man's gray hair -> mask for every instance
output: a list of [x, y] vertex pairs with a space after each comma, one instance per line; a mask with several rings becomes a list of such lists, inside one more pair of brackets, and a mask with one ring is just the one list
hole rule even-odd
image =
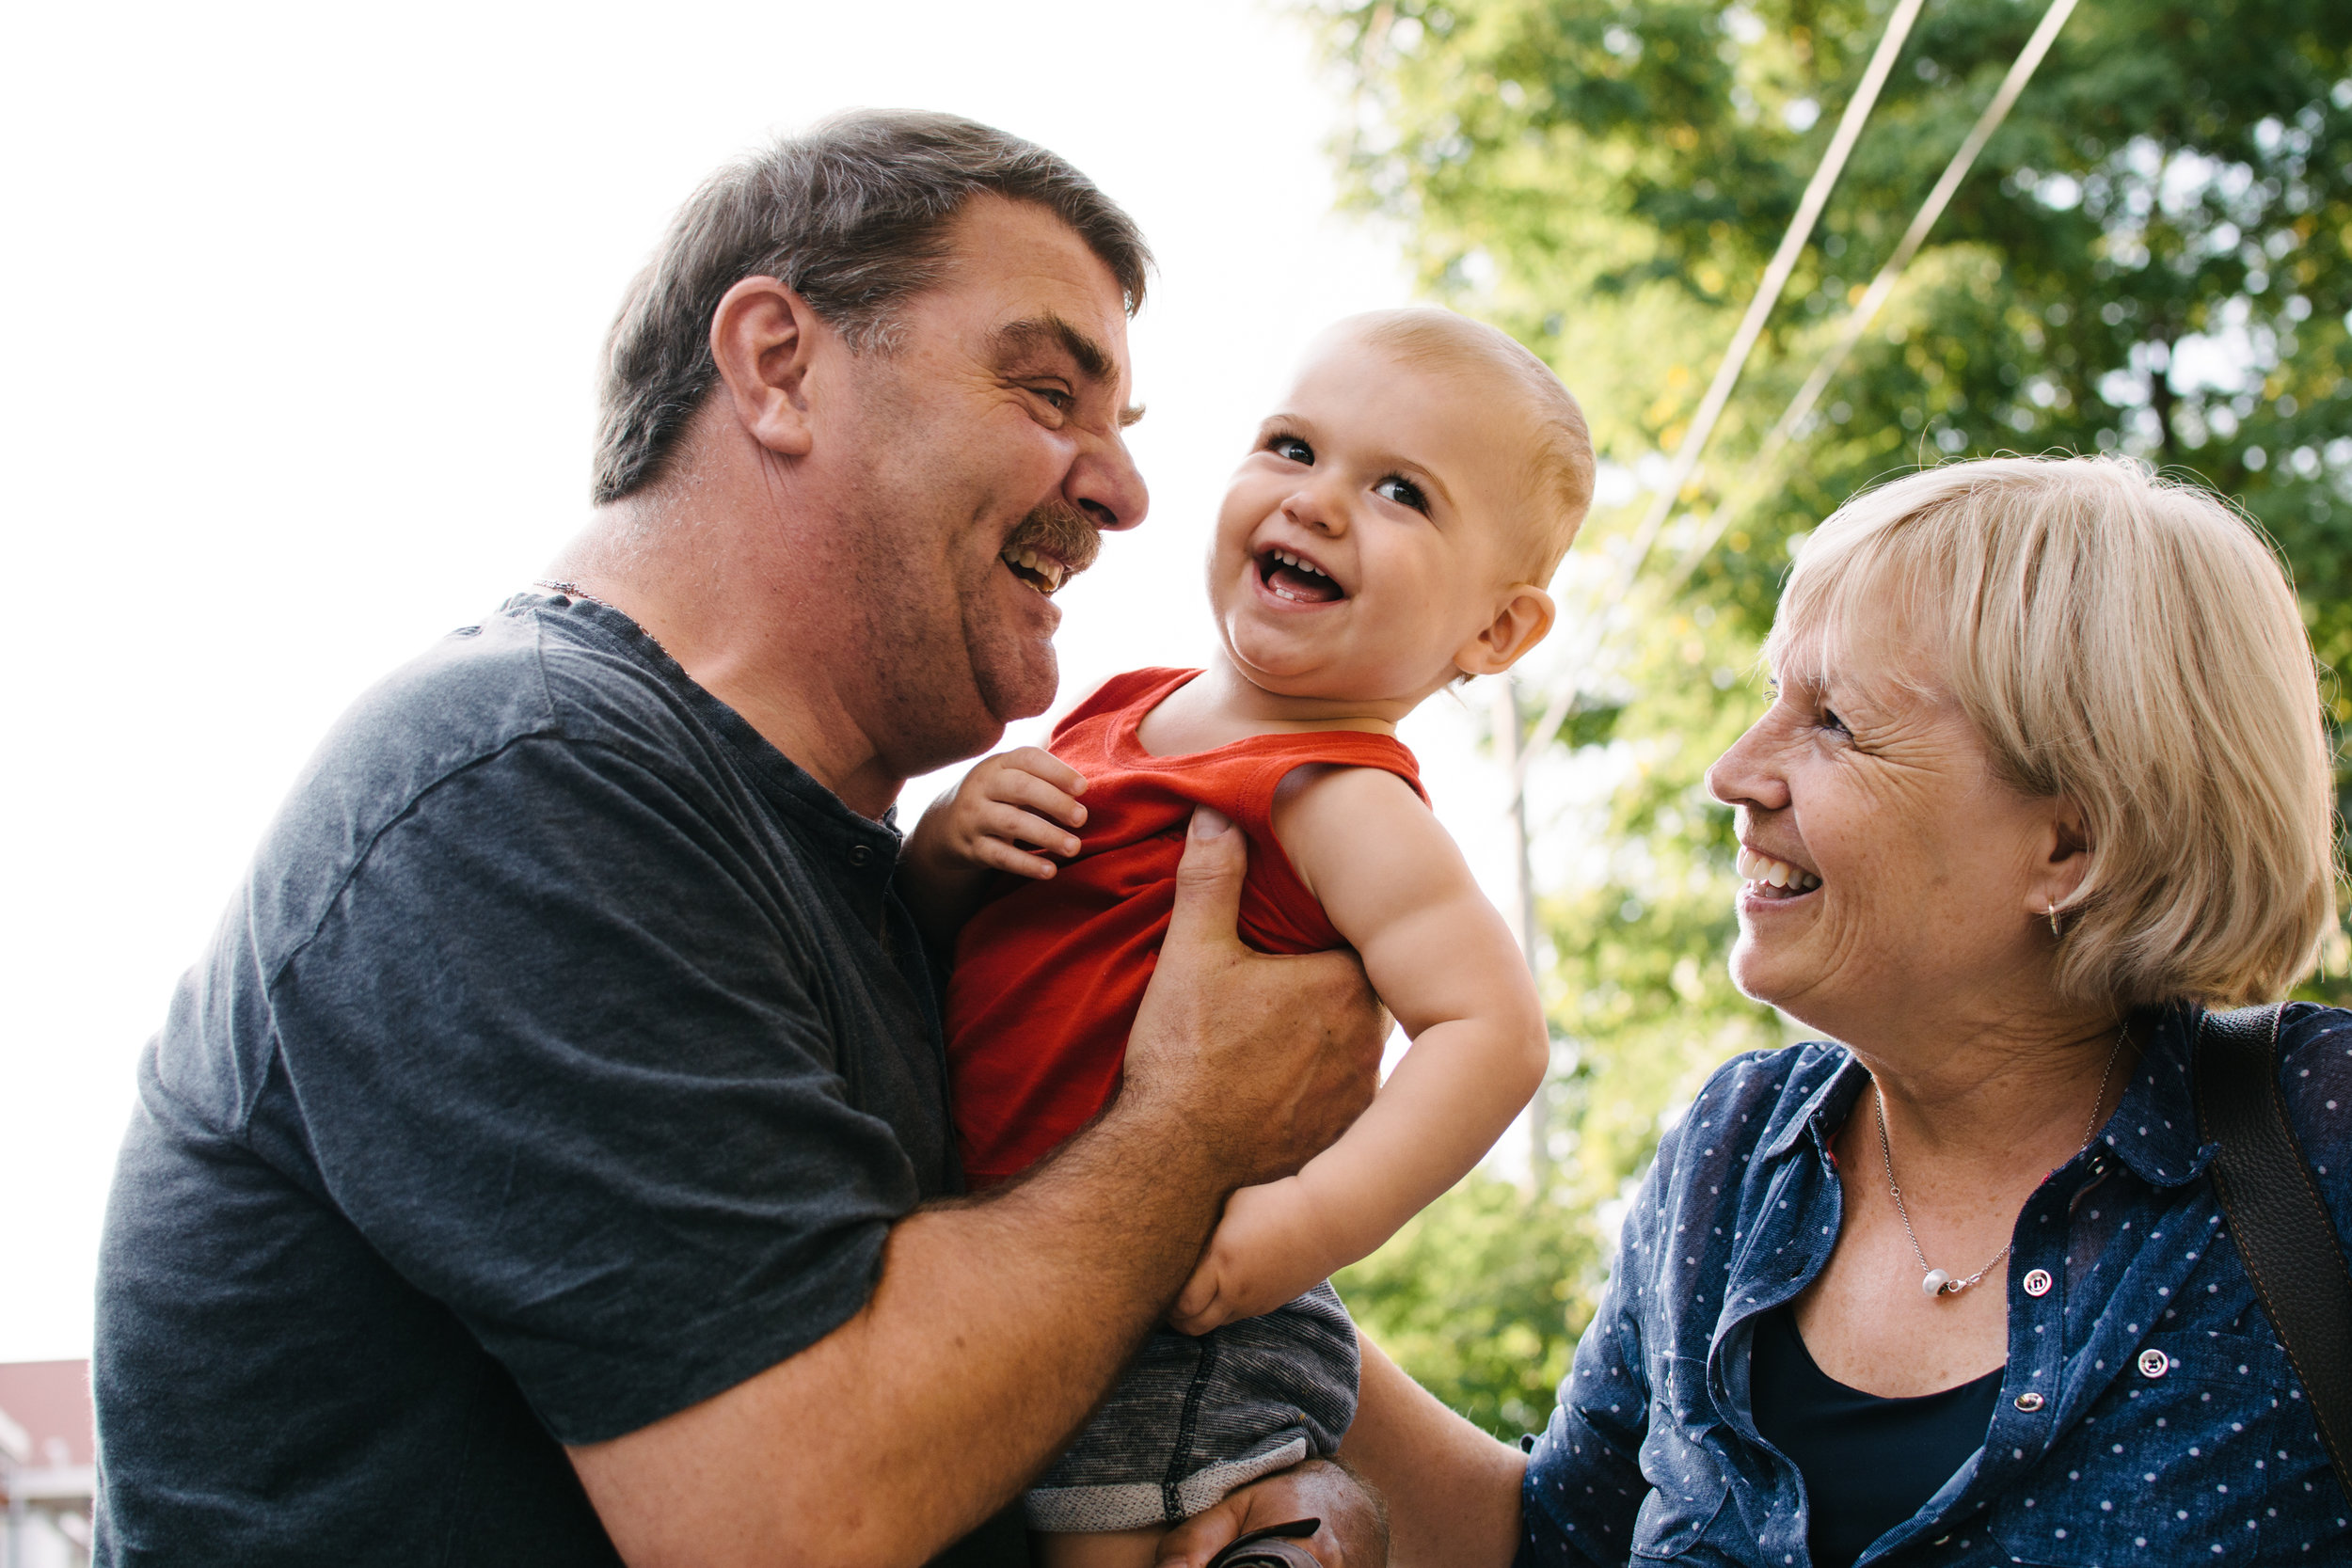
[[717, 376], [708, 341], [712, 318], [725, 292], [744, 277], [774, 277], [798, 292], [855, 354], [891, 348], [894, 308], [942, 280], [947, 262], [946, 231], [965, 200], [987, 192], [1043, 207], [1063, 220], [1107, 267], [1123, 292], [1129, 315], [1141, 305], [1151, 256], [1134, 221], [1071, 164], [1041, 147], [958, 116], [907, 111], [850, 111], [714, 174], [681, 209], [651, 262], [631, 283], [607, 341], [593, 489], [596, 504], [613, 502], [652, 483]]

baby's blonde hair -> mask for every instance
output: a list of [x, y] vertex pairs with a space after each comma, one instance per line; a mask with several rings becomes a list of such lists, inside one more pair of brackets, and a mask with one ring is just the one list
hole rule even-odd
[[1527, 510], [1521, 516], [1520, 548], [1505, 556], [1516, 579], [1546, 587], [1581, 527], [1593, 499], [1596, 460], [1587, 425], [1579, 404], [1548, 364], [1503, 331], [1448, 309], [1432, 307], [1408, 307], [1368, 312], [1343, 320], [1333, 330], [1350, 331], [1415, 368], [1501, 384], [1533, 414], [1538, 434], [1526, 479]]
[[2333, 786], [2314, 665], [2293, 591], [2255, 529], [2208, 491], [2160, 480], [2129, 460], [2006, 458], [1953, 464], [1901, 478], [1851, 499], [1803, 543], [1765, 651], [1783, 678], [1820, 679], [1846, 647], [1898, 627], [1942, 643], [1939, 682], [1968, 714], [2006, 784], [2034, 798], [2069, 797], [2087, 826], [2089, 872], [2056, 914], [2063, 926], [2056, 974], [2068, 996], [2121, 1007], [2186, 999], [2216, 1006], [2279, 997], [2310, 969], [2334, 916]]

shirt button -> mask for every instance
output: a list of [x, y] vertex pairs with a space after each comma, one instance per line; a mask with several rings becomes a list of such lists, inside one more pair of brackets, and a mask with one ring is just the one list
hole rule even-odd
[[2045, 1294], [2052, 1287], [2052, 1275], [2045, 1270], [2037, 1268], [2028, 1272], [2023, 1278], [2022, 1287], [2028, 1295], [2038, 1298]]
[[863, 867], [869, 863], [872, 857], [872, 851], [869, 846], [861, 844], [852, 847], [848, 856], [852, 866]]
[[2042, 1408], [2044, 1403], [2043, 1397], [2038, 1393], [2028, 1391], [2016, 1397], [2013, 1402], [2016, 1409], [2026, 1413], [2037, 1412]]
[[2142, 1351], [2137, 1358], [2137, 1367], [2142, 1374], [2151, 1379], [2162, 1378], [2169, 1370], [2171, 1363], [2168, 1354], [2156, 1348], [2150, 1348]]

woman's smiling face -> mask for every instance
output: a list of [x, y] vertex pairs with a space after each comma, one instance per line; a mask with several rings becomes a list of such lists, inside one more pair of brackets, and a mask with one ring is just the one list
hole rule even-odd
[[1818, 639], [1792, 637], [1771, 707], [1708, 771], [1710, 793], [1735, 809], [1742, 875], [1731, 976], [1741, 990], [1849, 1043], [1876, 1040], [1931, 1015], [1950, 1025], [2000, 1015], [2043, 991], [2053, 946], [2039, 913], [2080, 875], [2080, 858], [2063, 831], [2063, 802], [2023, 795], [1996, 775], [1987, 748], [1965, 712], [1945, 690], [1934, 642], [1910, 616], [1890, 615], [1876, 634], [1820, 658]]

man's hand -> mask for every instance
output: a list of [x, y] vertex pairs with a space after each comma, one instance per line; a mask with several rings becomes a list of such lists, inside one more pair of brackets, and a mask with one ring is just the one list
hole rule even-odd
[[1175, 907], [1155, 971], [1129, 1037], [1122, 1088], [1104, 1122], [1149, 1124], [1161, 1160], [1198, 1159], [1223, 1175], [1223, 1192], [1288, 1176], [1336, 1138], [1369, 1104], [1376, 1085], [1380, 1051], [1391, 1022], [1352, 954], [1273, 957], [1246, 948], [1236, 933], [1247, 842], [1220, 812], [1197, 808], [1178, 873]]
[[1168, 1534], [1160, 1544], [1157, 1568], [1202, 1568], [1216, 1554], [1244, 1533], [1279, 1523], [1311, 1517], [1322, 1520], [1321, 1528], [1302, 1542], [1327, 1568], [1384, 1568], [1388, 1559], [1388, 1524], [1380, 1499], [1361, 1479], [1337, 1464], [1313, 1460], [1241, 1489]]
[[[1273, 958], [1248, 952], [1234, 935], [1246, 854], [1243, 834], [1204, 811], [1188, 836], [1169, 935], [1131, 1038], [1124, 1088], [1109, 1112], [1020, 1180], [988, 1196], [922, 1209], [891, 1228], [876, 1290], [863, 1309], [814, 1345], [723, 1393], [633, 1433], [570, 1450], [588, 1497], [628, 1562], [705, 1568], [805, 1563], [849, 1568], [924, 1561], [1009, 1501], [1083, 1422], [1195, 1264], [1231, 1190], [1289, 1173], [1339, 1134], [1370, 1100], [1387, 1020], [1351, 956]], [[1310, 1512], [1339, 1522], [1334, 1562], [1379, 1563], [1347, 1535], [1347, 1513], [1320, 1501]]]
[[1225, 1323], [1263, 1314], [1296, 1297], [1330, 1274], [1324, 1238], [1301, 1183], [1294, 1177], [1267, 1184], [1242, 1188], [1232, 1195], [1209, 1245], [1168, 1315], [1169, 1325], [1182, 1333], [1199, 1336]]

